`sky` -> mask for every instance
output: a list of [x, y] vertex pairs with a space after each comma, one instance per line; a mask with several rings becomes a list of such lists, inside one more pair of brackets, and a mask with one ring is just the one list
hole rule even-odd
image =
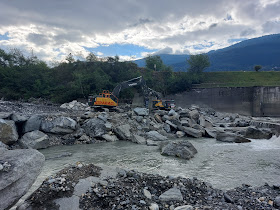
[[35, 55], [46, 62], [63, 61], [70, 52], [77, 59], [83, 60], [91, 52], [100, 57], [114, 56], [118, 55], [121, 60], [129, 60], [138, 59], [150, 55], [165, 53], [170, 54], [193, 54], [202, 53], [226, 47], [240, 41], [261, 36], [280, 33], [280, 0], [79, 0], [50, 0], [46, 1], [32, 0], [0, 0], [0, 48], [8, 51], [15, 48], [20, 49], [26, 56]]

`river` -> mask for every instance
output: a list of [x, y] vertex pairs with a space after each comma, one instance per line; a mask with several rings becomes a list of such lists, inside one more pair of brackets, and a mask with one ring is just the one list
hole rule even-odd
[[[194, 158], [190, 160], [184, 160], [173, 157], [162, 156], [157, 148], [153, 146], [140, 145], [125, 141], [84, 145], [62, 146], [51, 147], [39, 151], [44, 154], [47, 159], [41, 173], [33, 187], [38, 187], [45, 178], [53, 174], [67, 166], [78, 162], [91, 163], [118, 167], [128, 169], [133, 169], [142, 172], [164, 175], [188, 177], [189, 178], [196, 177], [212, 184], [213, 187], [226, 190], [239, 186], [244, 183], [254, 186], [259, 186], [265, 183], [273, 184], [279, 183], [280, 171], [280, 137], [273, 137], [269, 140], [254, 140], [250, 143], [246, 143], [240, 144], [219, 142], [214, 139], [203, 138], [199, 139], [184, 139], [190, 141], [198, 151]], [[71, 152], [71, 156], [54, 159], [49, 159], [66, 152]]]

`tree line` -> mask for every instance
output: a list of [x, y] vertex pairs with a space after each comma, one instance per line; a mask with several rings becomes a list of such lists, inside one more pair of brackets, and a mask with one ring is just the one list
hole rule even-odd
[[[146, 68], [139, 68], [135, 63], [126, 61], [124, 62], [120, 61], [118, 56], [108, 58], [100, 60], [93, 53], [89, 53], [85, 61], [75, 60], [73, 56], [69, 54], [64, 61], [59, 63], [53, 67], [49, 67], [44, 61], [40, 60], [35, 56], [26, 57], [18, 50], [13, 50], [9, 52], [0, 49], [0, 97], [9, 100], [17, 100], [21, 99], [26, 100], [30, 98], [43, 98], [56, 103], [62, 103], [71, 101], [78, 98], [87, 98], [89, 94], [97, 95], [104, 90], [108, 90], [112, 91], [116, 85], [122, 82], [142, 75], [149, 87], [165, 95], [177, 93], [191, 89], [192, 84], [200, 83], [203, 79], [203, 70], [210, 65], [208, 57], [204, 54], [191, 56], [189, 60], [190, 67], [187, 72], [173, 72], [171, 67], [164, 65], [159, 56], [150, 56], [146, 57]], [[135, 89], [127, 89], [121, 93], [121, 98], [132, 98], [134, 93]]]

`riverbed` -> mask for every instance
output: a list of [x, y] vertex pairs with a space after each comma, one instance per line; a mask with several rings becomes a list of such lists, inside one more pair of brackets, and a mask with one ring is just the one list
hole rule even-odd
[[[198, 151], [194, 158], [190, 160], [184, 160], [173, 157], [161, 156], [157, 147], [136, 144], [126, 141], [81, 145], [51, 147], [40, 151], [45, 155], [46, 159], [44, 167], [33, 188], [37, 188], [45, 178], [55, 173], [63, 168], [76, 162], [91, 163], [99, 165], [105, 165], [134, 170], [161, 175], [178, 176], [191, 178], [196, 177], [212, 184], [214, 188], [225, 189], [232, 189], [245, 183], [254, 186], [259, 186], [266, 183], [271, 184], [279, 183], [280, 171], [280, 137], [273, 137], [269, 140], [254, 140], [250, 143], [236, 144], [238, 143], [227, 143], [219, 142], [214, 139], [203, 138], [199, 139], [187, 138], [183, 139], [191, 142]], [[72, 153], [72, 156], [51, 159], [65, 153]]]

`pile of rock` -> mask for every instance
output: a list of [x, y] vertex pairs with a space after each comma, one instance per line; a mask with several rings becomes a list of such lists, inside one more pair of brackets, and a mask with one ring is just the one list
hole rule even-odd
[[[129, 109], [125, 113], [120, 107], [115, 113], [108, 110], [101, 112], [90, 111], [73, 113], [45, 114], [26, 116], [13, 113], [4, 112], [0, 113], [0, 147], [25, 148], [43, 149], [49, 146], [63, 144], [77, 144], [90, 143], [104, 141], [110, 141], [125, 140], [140, 144], [145, 144], [149, 146], [160, 146], [163, 148], [162, 144], [170, 139], [186, 137], [200, 138], [202, 137], [215, 138], [219, 141], [241, 143], [250, 142], [250, 139], [269, 139], [272, 135], [279, 134], [280, 128], [275, 122], [273, 128], [266, 127], [264, 128], [252, 126], [256, 121], [252, 118], [241, 116], [234, 114], [218, 113], [212, 110], [203, 110], [196, 106], [193, 106], [187, 109], [178, 108], [170, 111], [158, 110], [152, 112], [144, 108], [139, 108]], [[165, 149], [169, 148], [167, 153], [162, 150], [162, 154], [170, 154], [179, 157], [193, 157], [196, 151], [185, 146], [187, 143], [182, 142], [170, 143], [168, 146], [164, 143]], [[182, 151], [178, 148], [186, 148]]]
[[86, 104], [76, 101], [78, 100], [74, 100], [71, 102], [62, 104], [60, 107], [60, 108], [74, 110], [90, 110], [90, 107]]
[[[46, 179], [38, 190], [32, 194], [29, 198], [23, 205], [29, 209], [52, 209], [55, 207], [58, 209], [110, 209], [145, 209], [156, 210], [160, 209], [177, 210], [188, 209], [186, 210], [199, 209], [273, 209], [279, 207], [279, 187], [266, 185], [258, 188], [253, 188], [247, 185], [225, 192], [221, 190], [212, 188], [210, 184], [206, 183], [195, 178], [167, 177], [117, 169], [113, 175], [105, 177], [106, 170], [94, 167], [93, 165], [78, 165], [66, 168], [53, 177]], [[82, 174], [81, 178], [77, 180], [78, 174]]]

